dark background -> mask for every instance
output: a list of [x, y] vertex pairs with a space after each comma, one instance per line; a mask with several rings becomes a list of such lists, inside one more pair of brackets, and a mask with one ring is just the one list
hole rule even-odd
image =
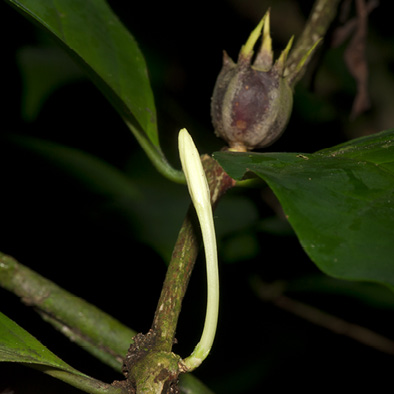
[[[103, 96], [85, 77], [79, 77], [56, 89], [45, 102], [35, 119], [28, 121], [21, 115], [21, 102], [24, 90], [17, 52], [25, 46], [52, 45], [44, 35], [4, 2], [0, 2], [2, 69], [0, 136], [0, 249], [63, 287], [95, 304], [137, 331], [146, 332], [150, 327], [166, 268], [166, 261], [188, 204], [186, 188], [171, 183], [156, 173], [132, 136]], [[224, 208], [216, 213], [221, 257], [221, 306], [218, 333], [211, 355], [195, 373], [217, 393], [258, 393], [264, 391], [298, 389], [313, 391], [323, 388], [351, 388], [355, 391], [369, 383], [386, 385], [392, 381], [393, 357], [311, 324], [259, 299], [249, 284], [252, 277], [259, 277], [266, 281], [285, 280], [289, 282], [312, 275], [321, 276], [290, 231], [267, 231], [268, 219], [281, 224], [277, 206], [265, 188], [229, 192]], [[269, 5], [268, 1], [222, 1], [179, 2], [147, 2], [125, 6], [125, 2], [108, 2], [134, 35], [146, 57], [156, 100], [161, 144], [171, 163], [179, 168], [176, 146], [177, 131], [187, 126], [200, 151], [210, 153], [223, 147], [223, 142], [214, 136], [210, 120], [210, 99], [224, 48], [235, 61], [240, 48]], [[311, 152], [357, 137], [393, 127], [393, 34], [386, 1], [370, 15], [368, 55], [371, 108], [356, 119], [349, 118], [357, 86], [343, 63], [344, 46], [331, 50], [329, 38], [318, 53], [302, 83], [296, 88], [294, 110], [286, 134], [269, 150]], [[114, 201], [82, 184], [64, 168], [59, 168], [43, 157], [10, 141], [9, 135], [29, 136], [51, 141], [87, 152], [122, 170], [145, 196], [141, 210], [151, 207], [148, 223], [132, 221], [138, 206], [127, 209], [128, 201]], [[0, 290], [0, 310], [37, 337], [51, 350], [81, 371], [108, 382], [122, 378], [50, 328], [31, 310], [6, 291]], [[307, 291], [292, 294], [295, 298], [390, 337], [394, 326], [392, 310], [374, 308], [355, 298], [338, 294], [334, 281], [331, 292]], [[197, 263], [184, 304], [174, 351], [186, 357], [199, 339], [205, 311], [205, 290], [204, 261], [202, 257]], [[0, 366], [0, 392], [29, 393], [72, 393], [78, 391], [26, 367], [4, 364]], [[281, 51], [292, 34], [298, 35], [313, 1], [274, 1], [271, 10], [275, 51]], [[152, 247], [152, 238], [165, 234], [172, 240], [165, 254]], [[167, 206], [172, 207], [156, 220], [156, 212], [165, 211]], [[224, 228], [231, 221], [230, 230]]]

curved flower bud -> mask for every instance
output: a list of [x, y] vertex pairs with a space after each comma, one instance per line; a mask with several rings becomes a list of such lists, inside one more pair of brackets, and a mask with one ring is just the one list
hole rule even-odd
[[[267, 12], [241, 49], [236, 64], [224, 51], [223, 65], [216, 82], [214, 89], [211, 106], [211, 115], [216, 134], [228, 142], [231, 150], [238, 151], [245, 151], [268, 146], [278, 139], [283, 132], [287, 124], [291, 113], [293, 102], [293, 94], [291, 86], [285, 75], [287, 57], [293, 41], [293, 37], [274, 64], [269, 22], [269, 12]], [[260, 36], [262, 36], [261, 45], [252, 65], [252, 60], [254, 53], [253, 49]], [[305, 61], [298, 66], [300, 70]]]
[[200, 223], [205, 252], [207, 276], [207, 305], [205, 321], [202, 335], [199, 342], [190, 356], [183, 360], [184, 368], [188, 371], [195, 370], [208, 355], [212, 346], [214, 340], [218, 318], [219, 300], [219, 285], [218, 262], [216, 240], [209, 187], [203, 167], [200, 158], [199, 152], [195, 146], [192, 138], [185, 128], [179, 131], [179, 153], [183, 170], [184, 171], [190, 195]]

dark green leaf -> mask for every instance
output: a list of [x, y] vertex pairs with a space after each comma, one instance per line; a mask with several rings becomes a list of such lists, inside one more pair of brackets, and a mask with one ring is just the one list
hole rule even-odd
[[158, 146], [156, 115], [154, 103], [145, 62], [136, 42], [104, 0], [88, 0], [84, 1], [72, 0], [47, 1], [27, 0], [7, 0], [21, 12], [46, 29], [58, 39], [90, 74], [102, 90], [113, 100], [115, 105], [130, 119], [135, 119], [154, 145]]
[[229, 174], [236, 179], [242, 179], [246, 172], [251, 171], [266, 181], [278, 198], [305, 251], [321, 270], [332, 276], [346, 279], [374, 281], [394, 288], [394, 244], [393, 239], [394, 217], [394, 131], [391, 130], [359, 139], [311, 154], [283, 153], [241, 153], [217, 152], [214, 156]]
[[49, 1], [45, 0], [5, 0], [20, 12], [52, 34], [81, 66], [85, 69], [93, 81], [117, 109], [143, 148], [159, 171], [174, 181], [184, 182], [183, 173], [172, 168], [166, 160], [160, 148], [157, 129], [156, 112], [153, 95], [150, 85], [146, 64], [142, 54], [134, 38], [123, 25], [104, 0], [88, 0], [84, 1], [70, 0]]

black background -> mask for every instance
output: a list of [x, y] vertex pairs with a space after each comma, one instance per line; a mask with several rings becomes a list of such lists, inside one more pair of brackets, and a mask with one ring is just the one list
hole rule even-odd
[[[136, 236], [137, 230], [125, 222], [116, 206], [77, 182], [67, 174], [33, 153], [19, 148], [0, 136], [0, 249], [70, 291], [97, 305], [137, 331], [146, 332], [150, 326], [166, 268], [164, 258]], [[254, 255], [234, 263], [223, 261], [221, 267], [221, 307], [218, 334], [211, 354], [195, 374], [217, 393], [253, 393], [294, 389], [313, 391], [325, 388], [351, 388], [355, 391], [369, 383], [384, 386], [391, 381], [393, 357], [313, 325], [258, 299], [250, 286], [250, 277], [256, 275], [268, 281], [294, 278], [319, 273], [292, 235], [276, 235], [258, 232], [252, 236], [262, 246]], [[119, 17], [135, 36], [146, 58], [156, 99], [161, 144], [171, 163], [179, 167], [176, 149], [176, 135], [181, 126], [191, 131], [201, 152], [212, 152], [221, 148], [224, 143], [214, 136], [210, 122], [209, 105], [214, 82], [221, 66], [221, 56], [224, 49], [235, 59], [241, 46], [268, 6], [266, 1], [222, 1], [179, 2], [141, 2], [126, 6], [124, 2], [109, 2]], [[47, 101], [35, 122], [25, 122], [20, 116], [20, 104], [23, 87], [15, 55], [19, 47], [39, 44], [43, 38], [37, 29], [2, 1], [0, 7], [2, 96], [0, 133], [6, 137], [9, 133], [33, 136], [77, 148], [90, 153], [133, 175], [131, 163], [138, 162], [136, 172], [180, 193], [184, 192], [183, 186], [174, 186], [154, 173], [148, 160], [142, 155], [135, 140], [106, 100], [87, 79], [78, 80], [56, 91]], [[377, 73], [383, 63], [389, 85], [394, 54], [386, 51], [394, 39], [385, 3], [371, 14], [368, 60], [371, 68], [370, 80], [372, 105], [369, 111], [352, 122], [349, 117], [356, 87], [344, 66], [340, 50], [334, 59], [342, 73], [332, 88], [316, 70], [328, 64], [327, 52], [320, 51], [300, 89], [296, 91], [294, 112], [286, 133], [270, 150], [310, 152], [339, 143], [353, 137], [391, 128], [394, 120], [387, 107], [393, 98], [379, 95]], [[122, 377], [104, 366], [42, 322], [34, 312], [5, 291], [0, 290], [1, 310], [42, 341], [50, 349], [77, 369], [108, 382]], [[361, 302], [339, 296], [310, 294], [301, 299], [346, 319], [368, 327], [390, 337], [393, 326], [393, 312], [365, 307]], [[179, 343], [173, 350], [186, 357], [199, 337], [204, 314], [205, 290], [204, 263], [202, 257], [197, 263], [184, 304], [177, 335]], [[68, 393], [79, 392], [62, 383], [22, 366], [3, 364], [0, 368], [0, 391], [8, 389], [16, 393]], [[274, 48], [283, 48], [292, 32], [291, 27], [299, 29], [313, 2], [286, 1], [283, 8], [272, 6]], [[274, 213], [265, 203], [259, 190], [244, 191], [261, 217], [271, 217]], [[308, 88], [321, 105], [321, 112], [305, 112], [305, 93]], [[176, 218], [175, 228], [186, 210], [187, 194]], [[154, 203], [165, 207], [159, 192]]]

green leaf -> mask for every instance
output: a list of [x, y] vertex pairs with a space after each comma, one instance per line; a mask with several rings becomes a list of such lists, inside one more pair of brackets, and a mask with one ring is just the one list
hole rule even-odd
[[5, 0], [28, 18], [52, 34], [81, 66], [85, 69], [93, 81], [116, 108], [158, 170], [174, 181], [185, 182], [182, 172], [173, 169], [166, 160], [161, 150], [158, 137], [155, 105], [144, 58], [134, 38], [123, 25], [104, 0], [59, 0], [55, 1], [41, 0]]
[[394, 131], [391, 130], [348, 142], [329, 149], [325, 149], [312, 154], [282, 153], [242, 153], [218, 152], [213, 155], [228, 173], [232, 177], [239, 180], [249, 171], [254, 173], [266, 181], [278, 198], [305, 251], [323, 272], [332, 276], [345, 279], [377, 282], [394, 288], [394, 244], [393, 239], [394, 217]]
[[87, 0], [82, 2], [77, 0], [40, 1], [33, 0], [7, 0], [22, 13], [31, 18], [37, 23], [54, 35], [85, 68], [99, 86], [108, 95], [114, 100], [117, 107], [121, 107], [128, 119], [134, 117], [154, 145], [158, 146], [156, 119], [156, 114], [145, 62], [136, 42], [109, 7], [104, 0]]
[[66, 382], [89, 393], [108, 393], [121, 394], [120, 390], [98, 381], [74, 369], [51, 352], [35, 338], [9, 318], [0, 312], [0, 361], [7, 362], [16, 362], [26, 364], [35, 367], [50, 375]]
[[3, 361], [12, 362], [31, 363], [45, 365], [71, 372], [74, 372], [73, 368], [68, 365], [52, 353], [36, 339], [13, 321], [0, 312], [0, 360]]

